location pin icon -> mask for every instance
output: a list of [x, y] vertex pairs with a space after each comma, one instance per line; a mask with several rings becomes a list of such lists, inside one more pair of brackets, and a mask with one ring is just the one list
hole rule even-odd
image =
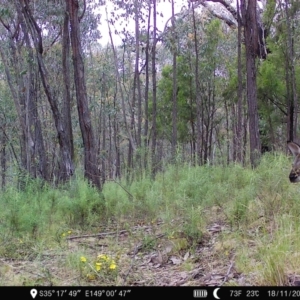
[[37, 290], [36, 289], [32, 289], [31, 288], [30, 293], [33, 299], [35, 299], [35, 298], [37, 295]]

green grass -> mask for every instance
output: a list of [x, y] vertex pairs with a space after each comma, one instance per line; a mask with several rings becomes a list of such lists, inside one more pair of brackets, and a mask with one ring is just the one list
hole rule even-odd
[[[213, 237], [208, 229], [220, 223], [227, 228], [215, 235], [211, 249], [211, 260], [223, 262], [234, 259], [236, 271], [242, 273], [251, 284], [266, 285], [286, 285], [290, 274], [299, 273], [300, 243], [299, 235], [300, 227], [300, 185], [289, 183], [288, 176], [290, 163], [289, 158], [281, 154], [268, 154], [263, 156], [261, 163], [256, 169], [244, 168], [236, 163], [226, 167], [216, 166], [203, 166], [193, 167], [187, 164], [169, 166], [165, 172], [157, 174], [154, 180], [149, 176], [145, 175], [139, 180], [128, 185], [125, 181], [105, 183], [101, 194], [78, 176], [69, 183], [56, 188], [31, 181], [21, 190], [11, 187], [0, 193], [0, 257], [7, 261], [11, 259], [23, 261], [27, 268], [36, 268], [38, 275], [34, 275], [24, 267], [24, 272], [15, 273], [8, 262], [0, 268], [0, 285], [63, 284], [59, 278], [66, 278], [65, 284], [129, 284], [139, 279], [142, 271], [128, 255], [130, 249], [138, 249], [135, 254], [141, 259], [152, 251], [159, 251], [160, 255], [159, 261], [164, 262], [172, 255], [181, 258], [185, 257], [184, 265], [190, 270], [202, 258], [196, 252]], [[97, 255], [102, 253], [114, 258], [118, 255], [117, 268], [112, 271], [108, 266], [96, 270]], [[239, 285], [232, 278], [228, 284]], [[79, 261], [82, 256], [87, 257], [87, 262]], [[99, 239], [95, 234], [106, 234]], [[155, 279], [149, 275], [149, 283]], [[161, 249], [172, 249], [167, 251]]]

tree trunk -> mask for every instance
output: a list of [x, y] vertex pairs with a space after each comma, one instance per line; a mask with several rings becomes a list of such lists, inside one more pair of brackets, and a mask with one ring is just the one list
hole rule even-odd
[[[113, 125], [113, 133], [114, 131], [113, 139], [114, 141], [116, 158], [115, 163], [115, 167], [114, 178], [120, 178], [121, 176], [121, 157], [119, 131], [118, 121], [117, 118], [117, 114], [114, 114]], [[115, 93], [114, 100], [114, 108], [116, 111], [116, 95]]]
[[152, 83], [153, 87], [152, 92], [153, 93], [152, 98], [153, 103], [152, 114], [152, 143], [151, 147], [152, 161], [152, 174], [154, 175], [156, 172], [158, 166], [157, 165], [156, 153], [157, 141], [157, 119], [156, 121], [157, 115], [157, 102], [156, 69], [156, 47], [157, 39], [156, 32], [157, 34], [156, 15], [156, 0], [153, 0], [153, 35], [152, 56]]
[[177, 81], [177, 48], [176, 41], [177, 43], [176, 36], [175, 20], [174, 5], [174, 0], [171, 1], [172, 7], [172, 31], [173, 35], [172, 39], [173, 43], [173, 72], [172, 77], [173, 82], [172, 109], [172, 137], [171, 150], [172, 160], [175, 161], [176, 156], [177, 134]]
[[150, 39], [150, 30], [151, 10], [151, 4], [152, 3], [148, 2], [148, 6], [149, 8], [148, 12], [147, 33], [147, 38], [145, 50], [145, 93], [144, 100], [145, 98], [144, 112], [145, 116], [144, 129], [144, 147], [145, 149], [144, 154], [145, 152], [144, 159], [144, 168], [146, 168], [148, 160], [148, 151], [145, 150], [148, 148], [149, 142], [148, 134], [149, 124], [149, 73], [149, 59]]
[[246, 5], [245, 0], [241, 0], [241, 10], [244, 21], [244, 32], [245, 38], [246, 58], [247, 82], [247, 101], [248, 105], [249, 125], [250, 151], [250, 160], [252, 167], [256, 167], [258, 165], [261, 154], [261, 145], [260, 140], [258, 123], [259, 119], [258, 117], [257, 96], [256, 71], [256, 66], [255, 62], [258, 44], [257, 43], [257, 34], [256, 5], [256, 1], [248, 1], [248, 5]]
[[[22, 9], [27, 25], [30, 30], [34, 44], [40, 74], [45, 93], [51, 108], [57, 132], [60, 147], [61, 159], [61, 167], [62, 167], [60, 179], [65, 180], [72, 176], [74, 172], [74, 168], [70, 150], [66, 131], [64, 127], [64, 122], [61, 114], [58, 108], [58, 104], [55, 98], [54, 98], [50, 87], [46, 69], [43, 58], [43, 45], [42, 40], [41, 29], [34, 18], [30, 9], [28, 1], [26, 1], [25, 5]], [[20, 1], [21, 6], [24, 1]]]
[[286, 58], [286, 78], [287, 96], [288, 116], [287, 123], [288, 133], [287, 140], [292, 141], [297, 137], [297, 113], [298, 99], [296, 87], [295, 70], [294, 63], [295, 57], [294, 50], [293, 35], [289, 11], [289, 0], [285, 0], [285, 4], [283, 4], [285, 7], [285, 15], [287, 31], [286, 44], [287, 53]]
[[133, 97], [137, 97], [137, 138], [136, 136], [137, 147], [141, 147], [141, 136], [142, 114], [142, 102], [140, 76], [139, 72], [140, 54], [140, 33], [139, 16], [140, 12], [139, 3], [140, 1], [135, 0], [135, 12], [134, 16], [135, 20], [135, 39], [136, 37], [135, 46], [135, 55], [136, 53], [135, 61], [134, 82], [134, 93]]
[[194, 7], [194, 3], [192, 3], [192, 7], [193, 27], [194, 34], [195, 56], [195, 81], [196, 109], [196, 142], [197, 152], [198, 164], [202, 164], [202, 155], [203, 137], [202, 133], [203, 123], [203, 119], [202, 122], [202, 129], [201, 126], [201, 104], [200, 93], [199, 72], [199, 57], [197, 33], [195, 15]]
[[[28, 137], [32, 137], [33, 146], [28, 145], [27, 150], [27, 156], [28, 154], [27, 162], [28, 166], [27, 169], [34, 177], [38, 176], [46, 180], [49, 179], [48, 176], [49, 170], [47, 170], [47, 160], [42, 131], [42, 128], [37, 108], [38, 104], [37, 97], [37, 93], [35, 87], [35, 80], [36, 82], [34, 71], [34, 54], [32, 49], [30, 40], [29, 35], [28, 28], [21, 15], [21, 12], [18, 7], [18, 13], [21, 20], [21, 25], [23, 32], [25, 41], [28, 51], [29, 60], [28, 65], [28, 70], [26, 78], [26, 83], [24, 86], [26, 92], [24, 96], [25, 96], [25, 103], [24, 107], [26, 108], [26, 117], [27, 133]], [[39, 164], [36, 164], [37, 157], [38, 157]]]
[[232, 142], [232, 159], [233, 161], [237, 161], [237, 136], [236, 132], [237, 126], [236, 127], [237, 122], [236, 109], [235, 103], [231, 103], [231, 113], [232, 117], [231, 122]]
[[92, 184], [101, 189], [100, 174], [98, 169], [95, 142], [88, 103], [85, 79], [84, 62], [83, 62], [79, 21], [78, 13], [79, 5], [78, 0], [66, 0], [67, 6], [67, 13], [69, 14], [71, 31], [70, 35], [71, 39], [72, 53], [74, 72], [74, 77], [76, 94], [78, 114], [84, 149], [84, 168], [85, 170], [84, 175]]
[[6, 149], [6, 145], [5, 128], [6, 126], [4, 117], [1, 117], [0, 120], [1, 127], [1, 131], [0, 136], [1, 134], [0, 143], [0, 151], [1, 159], [0, 157], [1, 163], [1, 186], [2, 190], [5, 188], [6, 184], [6, 174], [7, 164]]
[[225, 98], [224, 103], [225, 112], [226, 124], [226, 161], [227, 165], [229, 164], [230, 160], [230, 140], [229, 131], [230, 133], [229, 126], [229, 110], [227, 101]]
[[242, 118], [242, 114], [243, 92], [243, 83], [242, 70], [241, 49], [241, 26], [242, 26], [241, 22], [239, 9], [240, 5], [239, 4], [239, 0], [237, 0], [238, 16], [238, 51], [237, 49], [238, 55], [238, 71], [237, 69], [238, 76], [238, 80], [237, 101], [237, 114], [236, 135], [236, 155], [237, 161], [241, 163], [243, 160], [242, 153], [243, 155], [242, 144], [243, 137]]
[[65, 124], [64, 124], [67, 134], [67, 138], [68, 138], [67, 142], [71, 153], [71, 158], [73, 162], [74, 158], [74, 149], [73, 136], [71, 114], [71, 101], [70, 88], [71, 84], [70, 73], [70, 46], [69, 23], [69, 17], [66, 11], [65, 13], [63, 26], [62, 39], [62, 62], [63, 82], [63, 86], [64, 90], [63, 92], [64, 96], [63, 107], [63, 116]]
[[[99, 128], [98, 132], [102, 132], [100, 130], [101, 126], [103, 128], [102, 133], [102, 148], [101, 150], [100, 143], [101, 137], [99, 137], [99, 148], [98, 146], [101, 162], [101, 166], [102, 164], [101, 170], [102, 178], [101, 183], [103, 184], [105, 183], [106, 173], [106, 164], [107, 160], [106, 151], [106, 131], [107, 131], [105, 105], [104, 101], [101, 101], [101, 109], [102, 113], [100, 113], [99, 120]], [[110, 131], [110, 124], [108, 124], [108, 131]], [[112, 164], [111, 160], [109, 160], [109, 164]], [[111, 139], [111, 134], [109, 134], [109, 138]]]

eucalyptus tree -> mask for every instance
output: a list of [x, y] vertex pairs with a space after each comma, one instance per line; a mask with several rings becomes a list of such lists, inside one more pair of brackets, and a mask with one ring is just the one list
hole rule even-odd
[[[144, 110], [144, 114], [145, 118], [143, 134], [144, 144], [144, 148], [147, 149], [149, 144], [148, 129], [149, 131], [149, 92], [150, 74], [149, 69], [150, 71], [150, 38], [151, 22], [152, 6], [149, 0], [148, 4], [148, 8], [147, 27], [145, 33], [145, 39], [146, 37], [145, 46], [145, 80], [144, 97], [145, 101]], [[144, 163], [144, 167], [148, 166], [147, 165], [148, 158], [148, 154], [145, 150]]]
[[[194, 4], [192, 2], [192, 23], [194, 43], [195, 59], [195, 84], [196, 106], [196, 129], [197, 127], [196, 134], [196, 142], [198, 163], [202, 164], [202, 153], [201, 149], [204, 145], [203, 144], [204, 140], [202, 130], [203, 132], [203, 122], [200, 121], [203, 120], [203, 108], [201, 100], [200, 89], [199, 67], [199, 51], [198, 36], [199, 30], [196, 28], [198, 27], [196, 23]], [[202, 122], [202, 127], [201, 125]], [[200, 143], [201, 140], [201, 145]]]
[[237, 107], [235, 115], [237, 116], [236, 121], [233, 132], [233, 143], [234, 147], [233, 154], [233, 159], [239, 161], [237, 162], [243, 163], [245, 158], [242, 144], [243, 136], [243, 115], [242, 111], [243, 101], [243, 88], [242, 65], [242, 57], [241, 59], [242, 53], [242, 33], [240, 11], [240, 5], [239, 0], [236, 0], [237, 14], [237, 22], [238, 26], [237, 31], [237, 73], [238, 80], [237, 97]]
[[250, 151], [250, 157], [251, 165], [255, 167], [258, 164], [261, 152], [261, 144], [259, 132], [259, 120], [258, 113], [257, 94], [256, 71], [256, 58], [258, 51], [260, 54], [260, 48], [258, 42], [258, 35], [257, 18], [256, 11], [257, 13], [256, 1], [249, 1], [241, 0], [241, 13], [244, 26], [244, 31], [246, 54], [247, 90], [247, 101], [248, 105], [249, 125]]
[[62, 108], [65, 122], [64, 126], [67, 133], [67, 138], [68, 148], [70, 149], [70, 153], [72, 161], [74, 161], [74, 142], [72, 125], [71, 106], [71, 85], [72, 81], [71, 81], [70, 58], [70, 42], [69, 21], [70, 23], [69, 15], [65, 9], [62, 30], [62, 65], [63, 87], [63, 108]]
[[155, 174], [158, 168], [157, 149], [157, 93], [157, 75], [156, 62], [157, 40], [157, 1], [153, 0], [153, 14], [152, 12], [153, 20], [152, 40], [151, 55], [151, 66], [152, 72], [151, 70], [152, 88], [152, 142], [151, 146], [152, 166], [152, 173]]
[[79, 14], [79, 1], [75, 0], [66, 0], [66, 10], [69, 15], [70, 25], [70, 38], [71, 42], [74, 76], [79, 122], [83, 141], [84, 153], [84, 171], [85, 177], [97, 187], [101, 189], [100, 174], [97, 163], [97, 154], [93, 129], [88, 103], [85, 76], [81, 39], [81, 33], [79, 24], [80, 20], [83, 16], [83, 14]]
[[45, 94], [50, 105], [57, 133], [60, 149], [60, 156], [61, 156], [59, 177], [63, 180], [67, 179], [74, 174], [74, 166], [71, 155], [71, 150], [63, 116], [59, 108], [58, 100], [56, 98], [51, 85], [44, 57], [45, 46], [44, 33], [42, 29], [43, 24], [40, 19], [40, 15], [45, 15], [44, 8], [40, 5], [35, 5], [27, 0], [16, 0], [15, 3], [17, 9], [21, 12], [26, 24], [26, 29], [30, 35], [33, 42], [34, 49], [40, 75]]
[[47, 168], [48, 160], [44, 145], [40, 119], [37, 107], [38, 103], [37, 80], [35, 76], [36, 69], [35, 60], [31, 44], [28, 28], [18, 1], [13, 1], [9, 3], [5, 1], [0, 1], [1, 8], [0, 17], [2, 42], [0, 48], [1, 59], [4, 66], [7, 82], [8, 83], [18, 116], [20, 143], [20, 149], [21, 157], [19, 167], [34, 177], [39, 176], [48, 180], [49, 171]]
[[172, 160], [175, 160], [177, 141], [177, 117], [178, 113], [177, 104], [177, 95], [178, 91], [177, 86], [177, 51], [176, 42], [177, 38], [176, 27], [175, 17], [174, 6], [174, 0], [172, 0], [171, 2], [172, 18], [172, 22], [171, 20], [172, 26], [171, 25], [172, 37], [172, 49], [173, 61], [172, 65], [173, 69], [172, 80], [172, 89], [173, 87], [172, 96], [172, 131], [171, 148]]
[[[85, 21], [83, 17], [85, 12], [87, 16], [91, 16], [91, 1], [82, 1], [82, 7], [78, 8], [78, 1], [43, 1], [15, 0], [10, 2], [0, 1], [0, 7], [1, 37], [4, 42], [0, 47], [1, 58], [5, 68], [7, 81], [14, 101], [20, 127], [21, 167], [34, 176], [40, 176], [45, 179], [58, 181], [68, 179], [74, 172], [74, 148], [73, 127], [76, 123], [76, 119], [72, 118], [72, 87], [75, 86], [79, 121], [83, 142], [85, 175], [95, 186], [100, 187], [100, 183], [97, 156], [93, 132], [93, 128], [87, 101], [87, 92], [85, 87], [84, 60], [83, 49], [91, 39], [97, 38], [96, 22]], [[86, 39], [81, 43], [80, 29], [84, 32]], [[72, 48], [73, 70], [70, 64]], [[74, 73], [74, 79], [70, 76], [72, 69]], [[10, 44], [9, 50], [5, 45]], [[46, 97], [47, 102], [43, 102]]]

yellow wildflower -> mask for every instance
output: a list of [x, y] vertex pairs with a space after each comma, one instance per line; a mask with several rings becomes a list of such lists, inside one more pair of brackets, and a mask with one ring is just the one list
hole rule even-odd
[[113, 263], [111, 263], [110, 267], [108, 268], [112, 270], [116, 269], [116, 265], [113, 261]]
[[99, 271], [101, 270], [101, 266], [102, 264], [97, 262], [96, 265], [96, 270]]
[[98, 259], [107, 260], [108, 260], [108, 258], [105, 254], [101, 254], [97, 256]]
[[67, 235], [64, 233], [62, 233], [62, 237], [65, 237]]
[[71, 234], [73, 232], [70, 230], [66, 233]]
[[85, 262], [84, 263], [88, 260], [83, 256], [80, 257], [81, 262]]

